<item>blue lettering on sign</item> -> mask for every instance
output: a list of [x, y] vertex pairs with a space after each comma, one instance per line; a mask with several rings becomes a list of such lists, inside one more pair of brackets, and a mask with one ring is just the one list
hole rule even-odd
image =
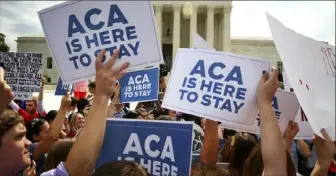
[[122, 160], [134, 161], [145, 167], [150, 175], [190, 175], [191, 154], [192, 148], [192, 136], [193, 128], [192, 123], [181, 124], [165, 122], [164, 123], [128, 120], [128, 121], [114, 121], [107, 121], [104, 141], [97, 163], [97, 167], [98, 167], [108, 162]]
[[[73, 55], [69, 59], [75, 69], [79, 69], [82, 67], [87, 67], [91, 65], [92, 56], [97, 57], [102, 48], [105, 48], [107, 57], [113, 55], [113, 52], [118, 48], [120, 49], [119, 60], [126, 57], [137, 56], [139, 53], [140, 41], [137, 41], [138, 37], [135, 26], [129, 25], [129, 21], [116, 3], [110, 6], [108, 16], [106, 19], [101, 20], [100, 16], [103, 14], [101, 9], [95, 8], [90, 9], [80, 18], [74, 14], [69, 15], [68, 28], [68, 41], [65, 42], [65, 46], [69, 54]], [[95, 49], [92, 54], [86, 53], [79, 53], [90, 49]], [[123, 26], [117, 28], [115, 24], [122, 24]], [[92, 17], [97, 17], [98, 21], [94, 21]], [[105, 55], [101, 62], [105, 62], [106, 58]], [[94, 34], [89, 32], [94, 31]]]
[[[243, 82], [241, 70], [239, 66], [233, 66], [231, 69], [226, 67], [225, 63], [219, 62], [215, 62], [208, 66], [207, 68], [204, 60], [199, 60], [192, 69], [187, 77], [184, 77], [182, 84], [182, 88], [178, 90], [180, 94], [179, 99], [182, 100], [186, 100], [191, 103], [199, 103], [204, 106], [211, 106], [215, 108], [220, 110], [229, 112], [238, 113], [240, 109], [244, 106], [244, 102], [247, 89], [243, 87]], [[227, 76], [225, 76], [222, 71], [225, 69], [230, 70]], [[201, 96], [199, 96], [195, 88], [205, 93]], [[202, 81], [198, 81], [199, 78]]]
[[59, 78], [58, 81], [55, 92], [55, 95], [66, 95], [67, 92], [72, 92], [73, 88], [73, 84], [69, 84], [67, 85], [63, 84], [63, 82], [61, 78]]
[[142, 101], [156, 100], [158, 97], [159, 72], [159, 71], [158, 67], [153, 69], [143, 70], [132, 72], [130, 72], [124, 75], [122, 79], [120, 80], [121, 88], [120, 102], [123, 103], [123, 102]]

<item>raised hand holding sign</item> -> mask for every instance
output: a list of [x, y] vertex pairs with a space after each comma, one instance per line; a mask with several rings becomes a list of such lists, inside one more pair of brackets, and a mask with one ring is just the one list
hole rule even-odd
[[5, 73], [5, 72], [1, 66], [0, 69], [0, 100], [1, 98], [0, 105], [0, 115], [3, 112], [9, 103], [13, 99], [14, 95], [12, 91], [11, 90], [10, 86], [6, 83], [4, 79]]

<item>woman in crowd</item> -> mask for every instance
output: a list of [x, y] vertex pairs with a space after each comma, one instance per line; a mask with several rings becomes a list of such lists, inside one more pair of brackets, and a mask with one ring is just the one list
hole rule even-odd
[[74, 113], [69, 116], [69, 122], [70, 120], [69, 124], [70, 132], [69, 131], [68, 137], [72, 138], [76, 136], [76, 135], [80, 130], [80, 129], [84, 127], [85, 121], [85, 120], [84, 116], [80, 113]]

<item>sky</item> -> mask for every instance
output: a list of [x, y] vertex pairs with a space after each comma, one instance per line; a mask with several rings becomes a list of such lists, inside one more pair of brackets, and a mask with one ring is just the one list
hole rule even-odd
[[[297, 32], [316, 40], [328, 42], [333, 45], [335, 45], [335, 1], [233, 1], [233, 7], [231, 17], [231, 37], [251, 37], [272, 38], [266, 18], [265, 12], [268, 12], [283, 23], [283, 24]], [[12, 51], [16, 51], [16, 44], [15, 40], [19, 37], [39, 34], [43, 34], [37, 13], [38, 11], [62, 2], [63, 1], [0, 1], [0, 32], [6, 34], [6, 42], [10, 47]]]

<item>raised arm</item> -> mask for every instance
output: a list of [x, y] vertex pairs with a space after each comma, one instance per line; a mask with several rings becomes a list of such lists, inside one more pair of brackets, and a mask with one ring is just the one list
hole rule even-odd
[[67, 112], [68, 107], [71, 103], [71, 97], [69, 93], [68, 93], [62, 98], [60, 107], [55, 118], [51, 124], [48, 132], [46, 137], [40, 142], [37, 145], [33, 155], [34, 155], [34, 159], [37, 159], [42, 155], [49, 152], [49, 151], [54, 143], [58, 140], [60, 135], [62, 131], [62, 126], [64, 122], [66, 112]]
[[269, 80], [266, 72], [264, 71], [257, 90], [257, 99], [261, 120], [261, 124], [260, 128], [261, 134], [261, 145], [262, 155], [264, 167], [264, 175], [287, 175], [286, 168], [286, 150], [276, 116], [273, 110], [272, 105], [272, 100], [277, 90], [278, 86], [278, 71], [273, 68], [269, 78]]
[[207, 119], [206, 119], [204, 136], [204, 140], [203, 147], [201, 153], [200, 159], [201, 163], [208, 165], [216, 166], [217, 162], [217, 155], [219, 146], [218, 131], [218, 122]]
[[45, 111], [43, 103], [43, 98], [44, 92], [43, 94], [44, 90], [45, 80], [46, 79], [42, 78], [42, 82], [41, 89], [38, 96], [37, 105], [37, 110], [40, 115], [44, 117], [45, 115]]
[[114, 115], [116, 111], [116, 109], [115, 105], [119, 103], [120, 101], [120, 85], [119, 83], [116, 87], [116, 89], [115, 93], [113, 97], [113, 100], [112, 98], [108, 109], [107, 117], [110, 118], [114, 118]]
[[106, 120], [108, 108], [108, 101], [115, 91], [116, 81], [121, 78], [125, 74], [122, 71], [128, 67], [128, 63], [125, 63], [121, 66], [115, 69], [111, 70], [113, 64], [117, 58], [119, 54], [119, 49], [115, 51], [112, 57], [103, 64], [102, 63], [102, 59], [105, 54], [104, 48], [99, 54], [96, 60], [96, 92], [91, 109], [89, 112], [88, 116], [85, 120], [85, 125], [73, 146], [66, 160], [65, 167], [68, 172], [70, 176], [85, 176], [90, 175], [93, 173], [97, 159], [103, 143], [104, 133], [105, 135]]
[[12, 91], [11, 90], [10, 86], [6, 83], [4, 79], [5, 73], [5, 72], [1, 66], [0, 68], [0, 115], [5, 110], [7, 106], [13, 99], [14, 95]]
[[287, 127], [287, 129], [286, 129], [284, 137], [285, 143], [286, 148], [287, 152], [291, 153], [291, 147], [294, 139], [296, 135], [299, 131], [299, 127], [297, 123], [298, 122], [289, 121]]

